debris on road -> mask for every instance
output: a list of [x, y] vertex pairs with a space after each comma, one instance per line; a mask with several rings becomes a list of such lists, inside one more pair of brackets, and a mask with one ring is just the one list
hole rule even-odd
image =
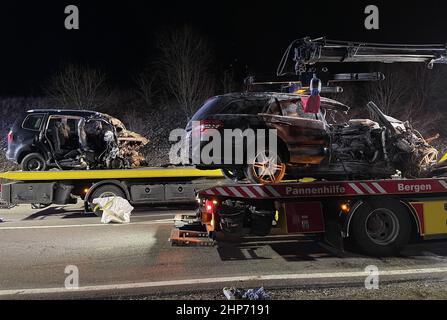
[[5, 222], [5, 218], [1, 217], [0, 218], [0, 223], [4, 223]]
[[227, 288], [226, 286], [223, 290], [224, 294], [228, 300], [266, 300], [270, 298], [268, 294], [265, 291], [263, 287], [262, 287], [255, 289], [247, 289], [249, 290], [238, 289], [233, 287]]
[[134, 208], [127, 200], [120, 197], [106, 197], [102, 198], [95, 198], [92, 203], [96, 205], [93, 211], [102, 210], [102, 215], [101, 222], [105, 224], [114, 222], [115, 223], [130, 223], [130, 215]]

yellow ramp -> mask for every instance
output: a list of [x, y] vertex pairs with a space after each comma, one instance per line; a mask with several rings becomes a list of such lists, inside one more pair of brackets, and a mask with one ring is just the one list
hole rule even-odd
[[68, 180], [94, 180], [117, 179], [135, 179], [156, 178], [160, 178], [207, 177], [223, 177], [223, 176], [220, 170], [199, 170], [194, 168], [182, 167], [166, 168], [148, 168], [128, 169], [106, 170], [80, 170], [58, 171], [28, 172], [20, 171], [6, 172], [0, 173], [0, 179], [14, 180], [19, 181], [45, 181]]

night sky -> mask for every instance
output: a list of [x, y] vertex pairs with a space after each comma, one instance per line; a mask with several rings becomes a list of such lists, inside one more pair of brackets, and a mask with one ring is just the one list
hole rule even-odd
[[[0, 5], [0, 95], [40, 95], [43, 84], [62, 63], [73, 62], [83, 63], [104, 70], [116, 85], [128, 85], [132, 75], [139, 72], [154, 56], [153, 46], [157, 33], [177, 25], [190, 24], [209, 39], [216, 57], [217, 65], [224, 67], [232, 63], [241, 66], [247, 66], [252, 73], [273, 74], [284, 50], [293, 39], [305, 36], [326, 36], [331, 39], [344, 40], [401, 43], [447, 43], [447, 11], [445, 1], [330, 1], [223, 1], [148, 1], [26, 1], [19, 1], [2, 1]], [[364, 9], [367, 4], [376, 4], [380, 10], [380, 31], [369, 31], [364, 28]], [[65, 30], [64, 25], [64, 7], [70, 4], [78, 5], [80, 13], [80, 30]]]

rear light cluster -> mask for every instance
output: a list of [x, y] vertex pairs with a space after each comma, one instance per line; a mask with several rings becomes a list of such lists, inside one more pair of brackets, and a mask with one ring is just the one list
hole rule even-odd
[[206, 213], [211, 214], [213, 214], [215, 211], [216, 206], [218, 201], [214, 200], [207, 199], [206, 201], [205, 199], [205, 209]]
[[216, 209], [218, 205], [218, 201], [211, 199], [207, 199], [202, 202], [204, 207], [204, 211], [202, 211], [202, 215], [201, 217], [202, 223], [209, 224], [213, 227], [214, 227], [215, 219], [214, 214], [216, 213]]
[[8, 143], [11, 143], [13, 140], [13, 134], [11, 130], [8, 134], [7, 139]]
[[197, 126], [197, 124], [193, 124], [193, 136], [197, 137], [201, 137], [203, 133], [205, 136], [207, 131], [212, 129], [217, 130], [223, 128], [224, 126], [223, 122], [218, 120], [201, 120]]
[[218, 120], [201, 120], [200, 123], [200, 132], [203, 132], [209, 129], [221, 129], [223, 126], [223, 122]]

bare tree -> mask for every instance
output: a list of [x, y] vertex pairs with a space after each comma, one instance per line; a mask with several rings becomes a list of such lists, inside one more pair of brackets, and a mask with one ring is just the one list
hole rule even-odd
[[156, 77], [148, 72], [142, 72], [134, 77], [133, 80], [136, 86], [136, 90], [135, 91], [137, 95], [143, 102], [146, 107], [151, 107], [154, 102], [154, 98], [156, 94], [155, 85], [154, 87]]
[[182, 106], [185, 115], [188, 119], [193, 115], [197, 108], [203, 101], [214, 93], [214, 79], [210, 72], [212, 61], [213, 61], [209, 46], [203, 37], [198, 34], [189, 26], [184, 26], [177, 29], [171, 29], [159, 38], [157, 46], [160, 52], [160, 56], [157, 62], [161, 73], [161, 77], [165, 85], [169, 90], [169, 94], [173, 95], [177, 101]]
[[371, 84], [367, 87], [367, 99], [376, 103], [386, 115], [395, 115], [400, 110], [402, 106], [406, 104], [410, 95], [411, 82], [405, 70], [398, 65], [386, 66], [378, 69], [385, 75], [385, 79], [382, 81], [378, 81]]
[[419, 130], [425, 135], [432, 135], [441, 131], [439, 125], [444, 117], [439, 108], [446, 100], [446, 94], [442, 78], [446, 76], [445, 71], [440, 68], [433, 70], [428, 69], [426, 65], [422, 64], [413, 64], [405, 67], [401, 65], [386, 66], [382, 71], [386, 77], [384, 81], [380, 81], [369, 86], [367, 92], [368, 99], [372, 100], [377, 103], [385, 113], [404, 121], [408, 120], [415, 128]]
[[144, 113], [140, 109], [133, 107], [132, 108], [128, 108], [124, 114], [122, 119], [126, 126], [126, 128], [132, 131], [142, 134], [144, 134], [146, 130], [147, 126], [147, 125]]
[[72, 64], [68, 64], [59, 70], [50, 80], [49, 85], [45, 88], [48, 96], [53, 99], [63, 107], [72, 107], [80, 109], [96, 109], [105, 104], [108, 94], [105, 82], [106, 76], [100, 71], [84, 66]]

